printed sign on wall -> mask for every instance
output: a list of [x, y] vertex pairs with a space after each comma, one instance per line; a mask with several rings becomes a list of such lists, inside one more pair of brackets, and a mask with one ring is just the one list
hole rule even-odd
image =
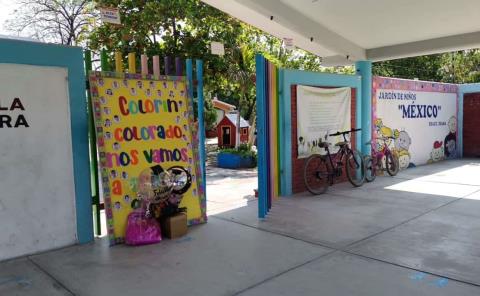
[[[373, 79], [373, 117], [372, 126], [377, 150], [382, 148], [386, 144], [398, 154], [401, 169], [434, 162], [448, 158], [456, 158], [457, 134], [457, 85], [377, 77]], [[387, 137], [395, 138], [385, 141], [381, 139]]]
[[143, 170], [159, 166], [164, 170], [179, 165], [191, 173], [192, 185], [184, 194], [180, 206], [186, 207], [189, 224], [198, 224], [206, 221], [205, 200], [202, 184], [196, 140], [196, 132], [193, 127], [193, 107], [190, 100], [188, 100], [185, 79], [181, 77], [163, 77], [159, 80], [146, 79], [140, 75], [122, 74], [103, 72], [93, 72], [90, 76], [91, 89], [95, 115], [97, 138], [99, 149], [103, 190], [106, 207], [109, 235], [112, 242], [123, 242], [128, 214], [138, 206], [140, 197], [138, 196], [139, 176]]
[[[351, 130], [351, 88], [337, 88], [327, 89], [298, 85], [297, 88], [297, 124], [298, 158], [305, 158], [315, 153], [320, 154], [326, 154], [325, 149], [318, 147], [319, 143], [325, 140], [325, 135], [334, 133], [338, 131]], [[331, 148], [331, 152], [335, 153], [339, 148], [333, 145], [339, 141], [343, 141], [343, 137], [328, 137], [327, 141], [332, 144]]]

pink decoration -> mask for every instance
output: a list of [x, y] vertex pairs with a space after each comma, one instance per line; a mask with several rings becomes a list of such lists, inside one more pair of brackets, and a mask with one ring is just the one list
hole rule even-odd
[[147, 75], [148, 73], [148, 59], [147, 55], [142, 54], [141, 57], [141, 71], [142, 75]]
[[127, 223], [125, 239], [125, 243], [129, 245], [143, 245], [157, 243], [162, 240], [161, 235], [161, 230], [159, 225], [157, 221], [153, 218], [147, 218], [144, 211], [134, 211], [129, 214], [127, 219]]

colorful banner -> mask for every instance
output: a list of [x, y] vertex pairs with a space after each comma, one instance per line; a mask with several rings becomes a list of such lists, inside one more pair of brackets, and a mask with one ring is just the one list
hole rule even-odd
[[266, 72], [266, 96], [265, 100], [266, 116], [266, 126], [267, 143], [266, 141], [267, 151], [266, 159], [267, 165], [267, 183], [268, 188], [267, 193], [267, 205], [270, 210], [273, 201], [271, 200], [279, 198], [280, 186], [280, 147], [279, 112], [278, 75], [278, 69], [274, 64], [267, 60], [265, 60]]
[[104, 72], [92, 72], [90, 76], [90, 85], [96, 125], [97, 142], [99, 150], [102, 184], [107, 217], [108, 231], [111, 243], [120, 243], [124, 240], [127, 216], [139, 204], [138, 189], [138, 179], [141, 172], [156, 165], [160, 165], [164, 170], [176, 166], [184, 167], [192, 174], [192, 186], [184, 193], [180, 206], [187, 207], [188, 225], [201, 223], [206, 221], [205, 197], [202, 185], [196, 136], [193, 123], [193, 104], [187, 97], [186, 83], [184, 77], [171, 77], [163, 76], [157, 81], [151, 75], [127, 74]]
[[330, 152], [335, 153], [338, 151], [339, 147], [333, 144], [344, 140], [342, 136], [325, 138], [326, 135], [340, 131], [351, 130], [351, 90], [349, 87], [328, 89], [298, 85], [297, 88], [297, 124], [298, 158], [306, 158], [313, 154], [326, 154], [326, 150], [318, 146], [320, 143], [326, 141], [332, 144]]
[[[372, 123], [374, 141], [376, 149], [380, 149], [386, 144], [397, 153], [399, 157], [401, 169], [434, 162], [448, 158], [455, 158], [457, 154], [457, 85], [377, 77], [373, 78], [373, 95], [372, 108], [373, 112]], [[385, 142], [380, 138], [393, 137]]]

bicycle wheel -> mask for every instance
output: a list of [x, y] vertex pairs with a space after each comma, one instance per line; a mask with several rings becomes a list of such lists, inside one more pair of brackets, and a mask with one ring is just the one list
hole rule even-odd
[[345, 167], [348, 179], [353, 186], [358, 187], [364, 183], [365, 179], [365, 167], [363, 162], [363, 158], [360, 153], [356, 150], [350, 150], [346, 156], [346, 160]]
[[311, 194], [315, 195], [319, 195], [325, 193], [329, 185], [330, 173], [330, 169], [326, 161], [322, 156], [318, 155], [313, 155], [306, 159], [304, 169], [304, 179], [305, 185], [307, 189]]
[[368, 182], [372, 182], [375, 180], [376, 176], [376, 169], [374, 166], [373, 158], [370, 156], [368, 155], [364, 157], [365, 173], [365, 180]]
[[398, 173], [399, 169], [399, 161], [397, 156], [391, 153], [387, 153], [389, 154], [386, 154], [386, 169], [388, 173], [390, 176], [394, 176]]

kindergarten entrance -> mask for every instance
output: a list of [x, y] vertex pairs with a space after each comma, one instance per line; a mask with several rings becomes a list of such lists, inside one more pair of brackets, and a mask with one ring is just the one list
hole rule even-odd
[[[207, 210], [209, 215], [213, 215], [231, 211], [241, 207], [245, 207], [251, 202], [255, 202], [255, 191], [257, 188], [256, 148], [254, 144], [254, 138], [249, 138], [249, 133], [253, 134], [254, 127], [246, 120], [240, 116], [240, 128], [237, 128], [238, 122], [238, 114], [235, 106], [228, 104], [231, 109], [226, 111], [216, 108], [227, 104], [219, 99], [213, 99], [215, 109], [217, 109], [217, 123], [215, 129], [210, 133], [212, 136], [206, 139], [207, 163], [206, 162], [207, 190]], [[240, 131], [240, 135], [236, 134]]]

